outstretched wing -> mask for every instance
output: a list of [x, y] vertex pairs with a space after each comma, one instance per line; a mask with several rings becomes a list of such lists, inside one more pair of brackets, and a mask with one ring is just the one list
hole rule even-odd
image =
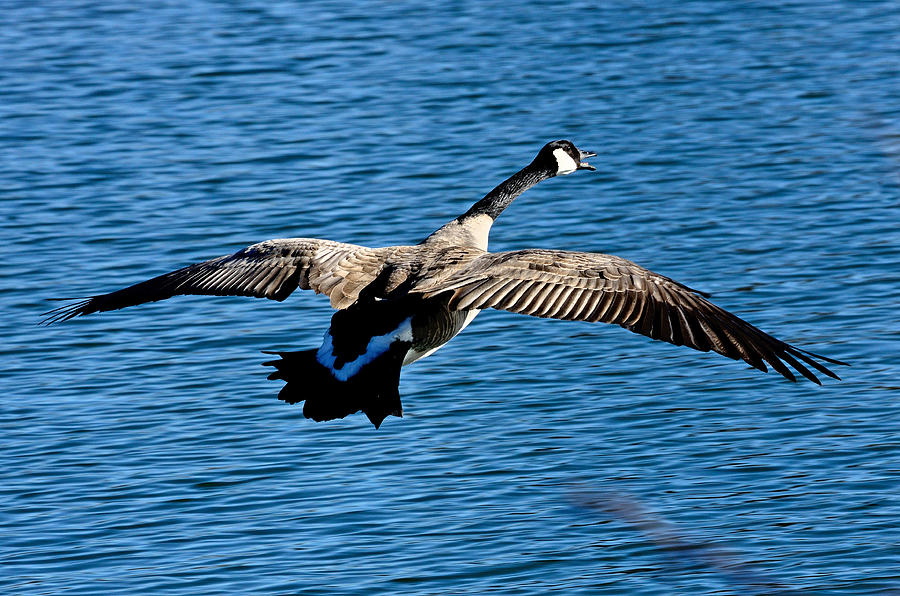
[[99, 295], [51, 310], [43, 322], [47, 324], [97, 312], [113, 310], [187, 294], [210, 295], [249, 296], [282, 301], [297, 288], [314, 290], [329, 296], [334, 308], [344, 308], [356, 300], [361, 289], [377, 277], [383, 266], [386, 249], [376, 249], [319, 239], [294, 238], [271, 240], [252, 245], [236, 253], [194, 264], [108, 294]]
[[623, 259], [603, 254], [533, 249], [498, 253], [487, 253], [471, 261], [465, 268], [435, 285], [415, 288], [429, 296], [452, 291], [451, 308], [459, 310], [492, 308], [541, 317], [617, 324], [633, 332], [676, 345], [683, 345], [702, 351], [713, 351], [736, 360], [743, 360], [759, 370], [767, 371], [766, 363], [791, 381], [797, 380], [785, 364], [789, 364], [810, 381], [821, 384], [808, 366], [832, 378], [840, 378], [815, 359], [838, 365], [846, 363], [807, 352], [781, 341], [708, 301], [695, 290]]

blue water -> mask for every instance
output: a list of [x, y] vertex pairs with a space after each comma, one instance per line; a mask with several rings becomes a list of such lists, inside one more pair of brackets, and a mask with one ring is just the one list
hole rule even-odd
[[[900, 589], [900, 232], [900, 8], [896, 2], [619, 2], [464, 2], [423, 4], [368, 2], [160, 2], [43, 2], [7, 4], [0, 19], [0, 226], [5, 250], [0, 269], [0, 426], [0, 591], [5, 593], [600, 594], [871, 594]], [[326, 299], [300, 291], [283, 303], [238, 298], [186, 297], [47, 327], [35, 326], [50, 299], [101, 293], [268, 238], [308, 235], [377, 246], [416, 242], [529, 161], [544, 142], [564, 137], [598, 153], [598, 171], [551, 180], [525, 194], [499, 219], [490, 248], [542, 247], [613, 252], [714, 295], [714, 301], [791, 343], [852, 363], [839, 382], [793, 384], [720, 357], [665, 345], [615, 328], [486, 312], [439, 353], [404, 370], [401, 387], [406, 414], [375, 431], [362, 415], [317, 425], [275, 398], [280, 385], [266, 380], [260, 350], [317, 346], [331, 314]]]

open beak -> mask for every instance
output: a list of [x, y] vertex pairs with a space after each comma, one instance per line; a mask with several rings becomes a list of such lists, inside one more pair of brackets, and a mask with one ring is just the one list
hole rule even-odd
[[579, 149], [579, 163], [577, 169], [580, 170], [597, 170], [594, 166], [585, 162], [584, 160], [596, 156], [597, 154], [592, 152], [584, 151]]

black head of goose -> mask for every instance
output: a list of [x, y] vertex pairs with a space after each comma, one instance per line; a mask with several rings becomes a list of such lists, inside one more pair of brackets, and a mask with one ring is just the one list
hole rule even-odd
[[499, 215], [523, 192], [541, 182], [555, 176], [570, 174], [578, 170], [595, 170], [594, 166], [588, 164], [585, 160], [597, 154], [578, 149], [574, 144], [566, 140], [557, 140], [545, 145], [530, 164], [502, 182], [463, 214], [437, 230], [426, 239], [425, 243], [445, 243], [460, 246], [469, 246], [487, 250], [489, 231]]
[[320, 347], [296, 352], [277, 352], [279, 359], [264, 363], [277, 369], [268, 378], [287, 381], [278, 397], [290, 403], [304, 401], [304, 416], [318, 421], [339, 418], [362, 410], [377, 428], [387, 415], [403, 415], [398, 388], [401, 367], [436, 351], [466, 326], [482, 309], [491, 308], [541, 317], [611, 323], [658, 340], [703, 351], [713, 351], [767, 372], [767, 364], [791, 381], [797, 380], [788, 365], [812, 382], [821, 384], [813, 371], [836, 379], [840, 378], [821, 362], [839, 365], [846, 363], [799, 349], [768, 334], [710, 302], [702, 293], [626, 260], [606, 254], [539, 249], [486, 253], [489, 229], [499, 215], [525, 190], [549, 178], [595, 168], [585, 161], [594, 155], [563, 139], [546, 144], [530, 164], [509, 177], [466, 211], [418, 244], [372, 248], [319, 239], [295, 238], [264, 241], [232, 254], [187, 266], [111, 293], [94, 296], [50, 311], [44, 321], [49, 324], [81, 316], [189, 294], [251, 296], [282, 301], [298, 287], [327, 295], [336, 311]]

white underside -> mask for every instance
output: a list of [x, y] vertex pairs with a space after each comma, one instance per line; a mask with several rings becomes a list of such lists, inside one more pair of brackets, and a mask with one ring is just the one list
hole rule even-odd
[[345, 362], [341, 368], [335, 368], [336, 358], [333, 352], [333, 344], [330, 330], [325, 333], [324, 340], [317, 353], [316, 359], [321, 364], [329, 369], [337, 380], [346, 381], [355, 375], [365, 366], [387, 351], [395, 341], [412, 342], [413, 338], [412, 334], [411, 317], [404, 320], [396, 329], [381, 336], [375, 336], [370, 339], [366, 347], [365, 352], [352, 361]]
[[[446, 344], [447, 342], [444, 343], [428, 350], [421, 352], [411, 349], [407, 353], [401, 366], [405, 366], [419, 359], [424, 358], [434, 353]], [[481, 311], [477, 309], [468, 310], [459, 330], [455, 333], [453, 337], [463, 330], [477, 315]]]

